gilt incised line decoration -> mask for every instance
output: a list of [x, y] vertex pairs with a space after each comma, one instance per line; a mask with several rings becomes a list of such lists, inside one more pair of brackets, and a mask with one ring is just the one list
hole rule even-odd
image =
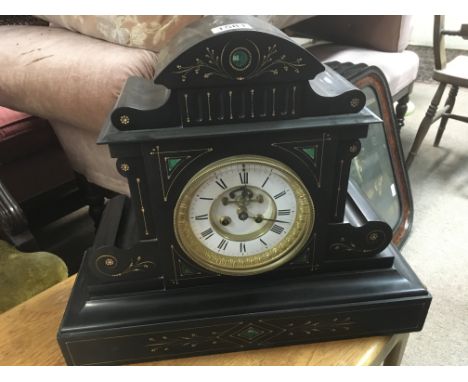
[[136, 182], [138, 191], [139, 199], [140, 197], [140, 211], [142, 215], [144, 226], [145, 231], [145, 235], [147, 236], [149, 235], [146, 218], [144, 205], [143, 204], [143, 200], [141, 190], [141, 185], [140, 187], [141, 180], [140, 178], [136, 178]]
[[[167, 202], [169, 193], [173, 184], [175, 180], [184, 169], [190, 164], [201, 156], [212, 151], [212, 148], [188, 150], [166, 151], [160, 151], [159, 146], [155, 146], [148, 154], [157, 158], [158, 163], [163, 200]], [[173, 173], [164, 175], [163, 166], [166, 160], [166, 156], [169, 157], [178, 156], [184, 159], [181, 164], [175, 168]], [[188, 155], [189, 152], [193, 155]]]
[[305, 337], [319, 336], [325, 333], [331, 333], [351, 331], [355, 323], [349, 315], [345, 317], [334, 317], [329, 320], [320, 320], [303, 318], [288, 320], [278, 319], [258, 320], [228, 324], [221, 324], [196, 328], [189, 328], [176, 331], [161, 333], [155, 333], [148, 336], [145, 346], [150, 353], [171, 353], [179, 349], [185, 349], [184, 354], [196, 354], [198, 349], [211, 345], [223, 346], [227, 344], [236, 345], [241, 349], [253, 343], [264, 345], [270, 343], [272, 339], [281, 336], [281, 343], [296, 342]]
[[[299, 74], [301, 69], [307, 65], [303, 63], [303, 58], [299, 57], [292, 60], [287, 58], [286, 54], [281, 54], [278, 50], [276, 44], [267, 47], [267, 51], [262, 55], [257, 47], [253, 42], [248, 41], [256, 47], [258, 56], [257, 64], [255, 68], [245, 75], [233, 76], [226, 68], [221, 57], [215, 50], [208, 47], [205, 48], [205, 55], [201, 58], [197, 57], [192, 65], [184, 66], [180, 64], [176, 64], [176, 70], [172, 73], [180, 76], [181, 82], [186, 82], [190, 75], [201, 76], [206, 80], [214, 76], [226, 79], [236, 80], [240, 81], [254, 78], [266, 73], [270, 73], [275, 76], [279, 75], [282, 72], [287, 72], [292, 71]], [[227, 48], [224, 46], [223, 51]]]
[[[98, 270], [106, 275], [113, 277], [121, 277], [126, 274], [134, 272], [138, 272], [150, 270], [155, 266], [154, 262], [147, 260], [143, 260], [141, 256], [136, 257], [131, 259], [129, 265], [125, 269], [120, 272], [115, 273], [111, 273], [110, 270], [117, 268], [119, 264], [119, 260], [115, 256], [109, 255], [102, 255], [96, 259], [95, 264]], [[104, 267], [100, 268], [102, 264]]]

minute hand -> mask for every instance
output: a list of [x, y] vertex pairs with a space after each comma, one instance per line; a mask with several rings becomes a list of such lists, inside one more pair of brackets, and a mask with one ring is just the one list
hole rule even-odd
[[260, 222], [264, 220], [267, 221], [277, 222], [281, 223], [290, 224], [291, 222], [284, 221], [280, 220], [265, 218], [262, 216], [249, 216], [249, 218], [252, 218], [258, 222]]

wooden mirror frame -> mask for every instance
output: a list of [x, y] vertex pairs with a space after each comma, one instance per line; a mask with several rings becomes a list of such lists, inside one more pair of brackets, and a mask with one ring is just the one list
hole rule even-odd
[[331, 62], [326, 64], [339, 73], [360, 89], [371, 87], [375, 92], [380, 109], [383, 128], [394, 177], [396, 190], [400, 204], [400, 216], [398, 222], [393, 228], [393, 238], [392, 242], [398, 247], [402, 247], [410, 232], [413, 219], [413, 203], [410, 185], [407, 171], [404, 162], [404, 157], [391, 96], [386, 78], [382, 71], [378, 67], [362, 64], [356, 65], [348, 63]]

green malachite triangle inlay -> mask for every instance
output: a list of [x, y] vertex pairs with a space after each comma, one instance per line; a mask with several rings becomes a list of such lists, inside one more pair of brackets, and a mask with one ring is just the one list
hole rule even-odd
[[170, 175], [174, 169], [178, 166], [183, 159], [184, 158], [177, 157], [179, 158], [167, 158], [167, 163], [166, 161], [168, 175]]
[[316, 152], [316, 148], [314, 147], [305, 147], [301, 149], [306, 153], [304, 154], [306, 154], [313, 159], [315, 159]]
[[180, 264], [181, 273], [184, 275], [193, 275], [199, 273], [188, 266], [188, 265], [183, 262], [178, 263]]

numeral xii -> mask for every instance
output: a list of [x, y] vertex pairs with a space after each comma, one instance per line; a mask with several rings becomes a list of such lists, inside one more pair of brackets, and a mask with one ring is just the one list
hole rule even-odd
[[239, 175], [241, 184], [248, 184], [248, 172], [243, 171], [245, 172], [239, 173]]

